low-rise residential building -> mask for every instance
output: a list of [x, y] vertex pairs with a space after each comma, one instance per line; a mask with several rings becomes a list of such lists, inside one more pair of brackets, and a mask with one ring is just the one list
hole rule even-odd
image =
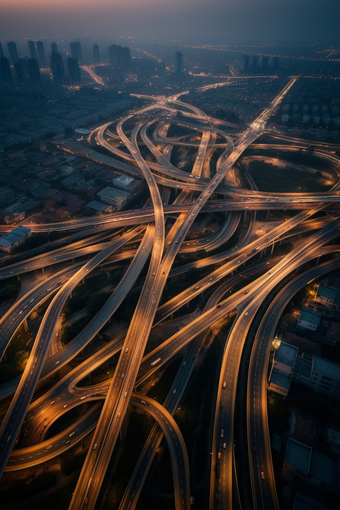
[[87, 208], [98, 213], [108, 213], [113, 211], [113, 206], [108, 205], [101, 202], [97, 201], [94, 200], [86, 204], [86, 208]]
[[10, 253], [17, 247], [24, 243], [31, 233], [31, 229], [27, 227], [20, 226], [8, 233], [0, 237], [0, 249], [5, 252]]
[[0, 187], [0, 203], [3, 203], [9, 199], [14, 196], [14, 192], [10, 188], [4, 187]]
[[324, 306], [330, 309], [334, 306], [335, 301], [337, 297], [338, 291], [335, 289], [322, 284], [320, 284], [318, 288], [317, 294], [315, 298], [315, 301], [323, 306]]
[[97, 193], [97, 196], [105, 203], [112, 205], [118, 209], [118, 210], [122, 208], [127, 202], [131, 196], [129, 192], [111, 187], [106, 187]]
[[281, 342], [279, 348], [275, 351], [275, 355], [271, 371], [269, 381], [269, 390], [273, 391], [282, 395], [287, 396], [288, 394], [293, 376], [294, 369], [298, 352], [298, 348], [284, 342]]
[[317, 312], [313, 311], [306, 307], [302, 307], [298, 321], [297, 325], [302, 329], [307, 329], [312, 331], [316, 331], [316, 330], [319, 325], [321, 321], [321, 314]]
[[125, 175], [121, 175], [111, 180], [113, 185], [117, 188], [127, 191], [131, 192], [132, 194], [135, 193], [140, 190], [143, 186], [143, 181], [139, 179], [136, 179], [130, 176]]
[[297, 347], [281, 342], [280, 346], [275, 353], [274, 360], [270, 375], [268, 389], [283, 395], [287, 395], [290, 388], [291, 381], [301, 384], [313, 391], [328, 398], [340, 400], [340, 365], [316, 355], [311, 355], [304, 353], [299, 357]]

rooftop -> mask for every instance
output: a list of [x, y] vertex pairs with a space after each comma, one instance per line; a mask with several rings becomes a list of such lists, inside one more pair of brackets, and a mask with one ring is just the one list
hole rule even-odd
[[5, 235], [3, 235], [0, 239], [0, 245], [4, 247], [7, 247], [18, 241], [21, 238], [27, 235], [31, 230], [27, 227], [20, 226]]
[[289, 437], [287, 444], [285, 455], [285, 462], [293, 465], [300, 470], [306, 473], [309, 473], [312, 452], [312, 448]]
[[294, 366], [294, 371], [298, 373], [298, 374], [309, 378], [311, 374], [312, 367], [312, 363], [311, 361], [301, 357], [297, 356], [296, 361], [295, 368]]
[[304, 321], [308, 322], [317, 326], [320, 324], [321, 319], [320, 315], [305, 307], [303, 307], [300, 313], [300, 320], [304, 320]]
[[330, 508], [329, 507], [303, 494], [297, 493], [296, 494], [293, 509], [294, 510], [327, 510]]
[[333, 288], [320, 284], [318, 289], [317, 296], [318, 297], [323, 297], [328, 299], [335, 300], [337, 296], [337, 290]]
[[287, 375], [282, 373], [275, 370], [273, 370], [271, 375], [270, 382], [271, 383], [276, 385], [287, 390], [289, 390], [291, 383], [291, 378]]
[[121, 184], [127, 185], [127, 186], [131, 184], [135, 179], [132, 177], [124, 175], [120, 175], [120, 176], [113, 179], [113, 183], [115, 183], [117, 182]]
[[334, 487], [336, 486], [336, 479], [337, 467], [336, 463], [332, 458], [325, 455], [318, 451], [313, 451], [310, 468], [310, 476], [319, 480], [329, 486]]
[[340, 380], [340, 365], [336, 363], [330, 361], [324, 358], [322, 358], [318, 356], [314, 356], [314, 358], [313, 371], [319, 373], [324, 374], [331, 378]]
[[275, 354], [275, 361], [277, 361], [292, 367], [294, 367], [296, 360], [296, 358], [298, 353], [298, 349], [296, 346], [290, 345], [284, 342], [281, 342], [280, 346], [277, 350]]

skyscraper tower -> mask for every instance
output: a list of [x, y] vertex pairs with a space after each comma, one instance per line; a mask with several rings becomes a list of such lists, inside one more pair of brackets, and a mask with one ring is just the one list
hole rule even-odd
[[250, 57], [247, 55], [242, 55], [240, 59], [240, 71], [244, 73], [247, 73], [249, 69], [250, 61]]
[[269, 60], [270, 58], [271, 57], [263, 55], [265, 56], [262, 56], [262, 70], [266, 71], [268, 69], [269, 65]]
[[7, 88], [12, 88], [13, 86], [13, 81], [11, 73], [10, 65], [8, 59], [5, 57], [1, 57], [0, 62], [0, 82], [3, 83], [9, 87]]
[[115, 45], [111, 45], [108, 49], [109, 57], [109, 62], [111, 63], [112, 67], [117, 68], [119, 64], [118, 50], [118, 46], [114, 44]]
[[94, 63], [99, 63], [100, 61], [99, 48], [98, 44], [94, 44], [92, 48], [93, 50], [93, 57]]
[[16, 43], [14, 42], [8, 42], [7, 45], [10, 57], [12, 64], [15, 64], [19, 59], [18, 51], [17, 50]]
[[37, 61], [37, 53], [34, 41], [28, 41], [28, 45], [30, 54], [32, 59], [36, 59]]
[[277, 70], [279, 68], [280, 62], [280, 57], [278, 56], [274, 56], [276, 57], [272, 57], [272, 66], [273, 70]]
[[0, 58], [3, 58], [4, 56], [3, 47], [2, 49], [2, 45], [0, 42]]
[[33, 88], [33, 89], [36, 94], [40, 94], [42, 90], [41, 76], [37, 59], [28, 59], [28, 71], [30, 82]]
[[67, 62], [68, 73], [68, 77], [69, 85], [74, 86], [81, 86], [81, 73], [79, 65], [78, 60], [75, 58], [68, 57]]
[[37, 48], [39, 60], [39, 64], [42, 66], [46, 65], [46, 58], [45, 53], [44, 46], [42, 41], [37, 41]]
[[22, 85], [26, 83], [27, 81], [28, 67], [27, 60], [23, 58], [20, 58], [16, 63], [14, 66], [15, 68], [17, 82]]
[[58, 52], [57, 43], [53, 42], [51, 44], [51, 53], [56, 52]]
[[64, 65], [61, 54], [53, 51], [51, 55], [51, 57], [50, 61], [53, 78], [53, 82], [55, 87], [59, 89], [64, 85], [66, 84], [65, 72]]
[[128, 47], [124, 47], [123, 50], [123, 68], [128, 69], [130, 68], [131, 64], [131, 59], [130, 50]]
[[182, 53], [177, 51], [175, 54], [175, 60], [174, 65], [175, 73], [177, 74], [181, 74], [183, 71], [183, 57]]
[[82, 57], [81, 46], [80, 42], [76, 41], [70, 43], [71, 53], [71, 57], [78, 60], [78, 64], [82, 62]]

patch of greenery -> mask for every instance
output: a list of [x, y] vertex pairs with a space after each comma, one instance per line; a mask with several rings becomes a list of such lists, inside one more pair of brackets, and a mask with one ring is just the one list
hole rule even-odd
[[73, 323], [62, 328], [61, 338], [62, 344], [66, 345], [81, 332], [90, 321], [91, 317], [87, 315], [87, 316], [80, 319], [74, 322]]
[[87, 452], [82, 452], [78, 454], [69, 455], [60, 462], [61, 470], [64, 476], [68, 476], [74, 472], [75, 471], [80, 471], [84, 463]]
[[10, 300], [14, 300], [17, 296], [20, 290], [20, 284], [21, 283], [13, 281], [15, 282], [8, 283], [0, 289], [0, 304]]
[[262, 161], [251, 161], [249, 165], [249, 170], [260, 191], [271, 192], [316, 192], [329, 190], [329, 187], [323, 183], [323, 179], [314, 174], [300, 170], [296, 168], [288, 166], [284, 168], [272, 165]]
[[46, 471], [38, 475], [32, 477], [25, 481], [21, 480], [20, 481], [12, 482], [8, 487], [4, 488], [0, 491], [1, 501], [6, 504], [7, 503], [9, 504], [14, 501], [37, 495], [37, 493], [41, 492], [54, 486], [56, 482], [56, 478], [55, 474], [51, 472]]

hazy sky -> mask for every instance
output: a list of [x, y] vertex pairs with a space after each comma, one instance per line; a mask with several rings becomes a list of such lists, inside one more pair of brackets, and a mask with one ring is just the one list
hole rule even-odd
[[290, 38], [305, 37], [315, 38], [320, 34], [340, 34], [340, 0], [150, 0], [54, 0], [0, 0], [0, 36], [2, 40], [27, 37], [36, 39], [45, 37], [54, 38], [69, 36], [81, 37], [87, 34], [93, 37], [106, 36], [161, 35], [177, 37], [202, 35], [251, 36], [274, 36]]

